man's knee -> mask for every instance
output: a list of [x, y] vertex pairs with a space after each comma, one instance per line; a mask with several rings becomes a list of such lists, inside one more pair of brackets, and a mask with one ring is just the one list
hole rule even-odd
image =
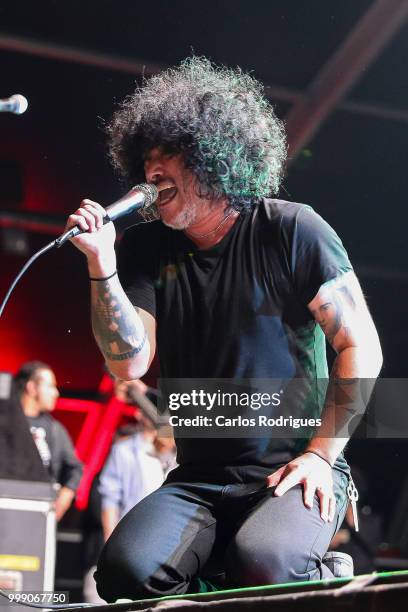
[[278, 544], [272, 548], [266, 545], [242, 542], [238, 540], [232, 543], [228, 550], [226, 560], [227, 580], [235, 586], [257, 586], [269, 584], [278, 584], [302, 580], [305, 576], [306, 564], [298, 546], [285, 543], [284, 547]]
[[157, 560], [155, 550], [145, 551], [139, 551], [131, 546], [123, 547], [119, 550], [117, 545], [111, 547], [109, 540], [100, 557], [95, 575], [98, 594], [107, 601], [112, 602], [119, 598], [142, 599], [168, 595], [181, 594], [187, 591], [189, 583], [177, 567], [169, 562], [162, 563]]
[[96, 572], [94, 576], [98, 592], [101, 597], [110, 603], [115, 601], [119, 598], [130, 598], [143, 597], [143, 584], [147, 577], [146, 572], [146, 565], [138, 560], [136, 555], [130, 557], [125, 551], [119, 552], [114, 550], [110, 547], [108, 542], [105, 546], [99, 559]]

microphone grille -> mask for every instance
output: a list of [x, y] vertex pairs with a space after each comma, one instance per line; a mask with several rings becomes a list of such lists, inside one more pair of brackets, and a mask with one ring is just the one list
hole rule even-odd
[[159, 193], [157, 187], [153, 184], [149, 184], [146, 183], [138, 185], [138, 189], [144, 193], [146, 197], [146, 201], [144, 207], [142, 208], [146, 208], [149, 207], [157, 200]]

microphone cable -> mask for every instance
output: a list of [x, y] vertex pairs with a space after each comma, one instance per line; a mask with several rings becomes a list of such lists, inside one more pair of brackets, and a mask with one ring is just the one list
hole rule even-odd
[[[156, 207], [152, 205], [159, 196], [159, 192], [154, 184], [141, 184], [135, 186], [125, 195], [105, 209], [106, 213], [103, 220], [104, 224], [115, 221], [121, 217], [137, 212], [137, 219], [139, 223], [149, 223], [158, 220], [160, 217]], [[41, 249], [28, 260], [12, 283], [0, 307], [0, 319], [11, 295], [18, 282], [35, 260], [43, 254], [55, 247], [59, 248], [69, 239], [83, 232], [76, 226], [75, 226]], [[128, 227], [136, 224], [133, 221]]]
[[21, 278], [24, 274], [34, 262], [38, 258], [43, 254], [47, 252], [57, 245], [56, 240], [54, 240], [42, 248], [33, 255], [26, 263], [20, 271], [12, 283], [0, 307], [0, 319], [4, 311], [6, 305], [14, 289]]

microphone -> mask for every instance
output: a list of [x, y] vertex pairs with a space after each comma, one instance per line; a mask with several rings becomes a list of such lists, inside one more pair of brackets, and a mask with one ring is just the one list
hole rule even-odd
[[[147, 220], [151, 220], [158, 218], [158, 214], [150, 215], [150, 219], [146, 219], [149, 215], [142, 209], [149, 209], [154, 203], [158, 197], [158, 191], [155, 185], [151, 184], [141, 184], [135, 186], [124, 196], [106, 208], [106, 214], [104, 218], [104, 224], [114, 221], [123, 216], [127, 215], [136, 211], [140, 211], [142, 217]], [[58, 249], [68, 240], [84, 232], [79, 226], [75, 226], [55, 240], [55, 245]], [[148, 213], [156, 211], [145, 211]]]
[[19, 94], [17, 94], [5, 99], [0, 99], [0, 112], [8, 112], [19, 115], [24, 113], [27, 109], [28, 105], [28, 100], [24, 96]]

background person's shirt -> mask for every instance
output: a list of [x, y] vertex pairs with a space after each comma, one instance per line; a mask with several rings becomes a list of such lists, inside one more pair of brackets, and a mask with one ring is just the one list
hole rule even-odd
[[29, 429], [29, 425], [18, 398], [16, 394], [12, 394], [10, 398], [4, 399], [0, 399], [0, 479], [6, 479], [21, 480], [43, 482], [48, 482], [50, 477], [41, 460]]
[[36, 417], [26, 417], [28, 421], [31, 433], [44, 466], [50, 475], [51, 480], [61, 485], [76, 491], [80, 482], [82, 474], [82, 464], [76, 456], [73, 444], [66, 429], [62, 424], [47, 413], [43, 413]]
[[146, 441], [140, 432], [114, 444], [102, 471], [100, 477], [98, 489], [101, 496], [102, 510], [110, 508], [118, 508], [120, 519], [142, 499], [155, 490], [163, 483], [164, 477], [163, 469], [159, 459], [155, 456], [152, 444]]

